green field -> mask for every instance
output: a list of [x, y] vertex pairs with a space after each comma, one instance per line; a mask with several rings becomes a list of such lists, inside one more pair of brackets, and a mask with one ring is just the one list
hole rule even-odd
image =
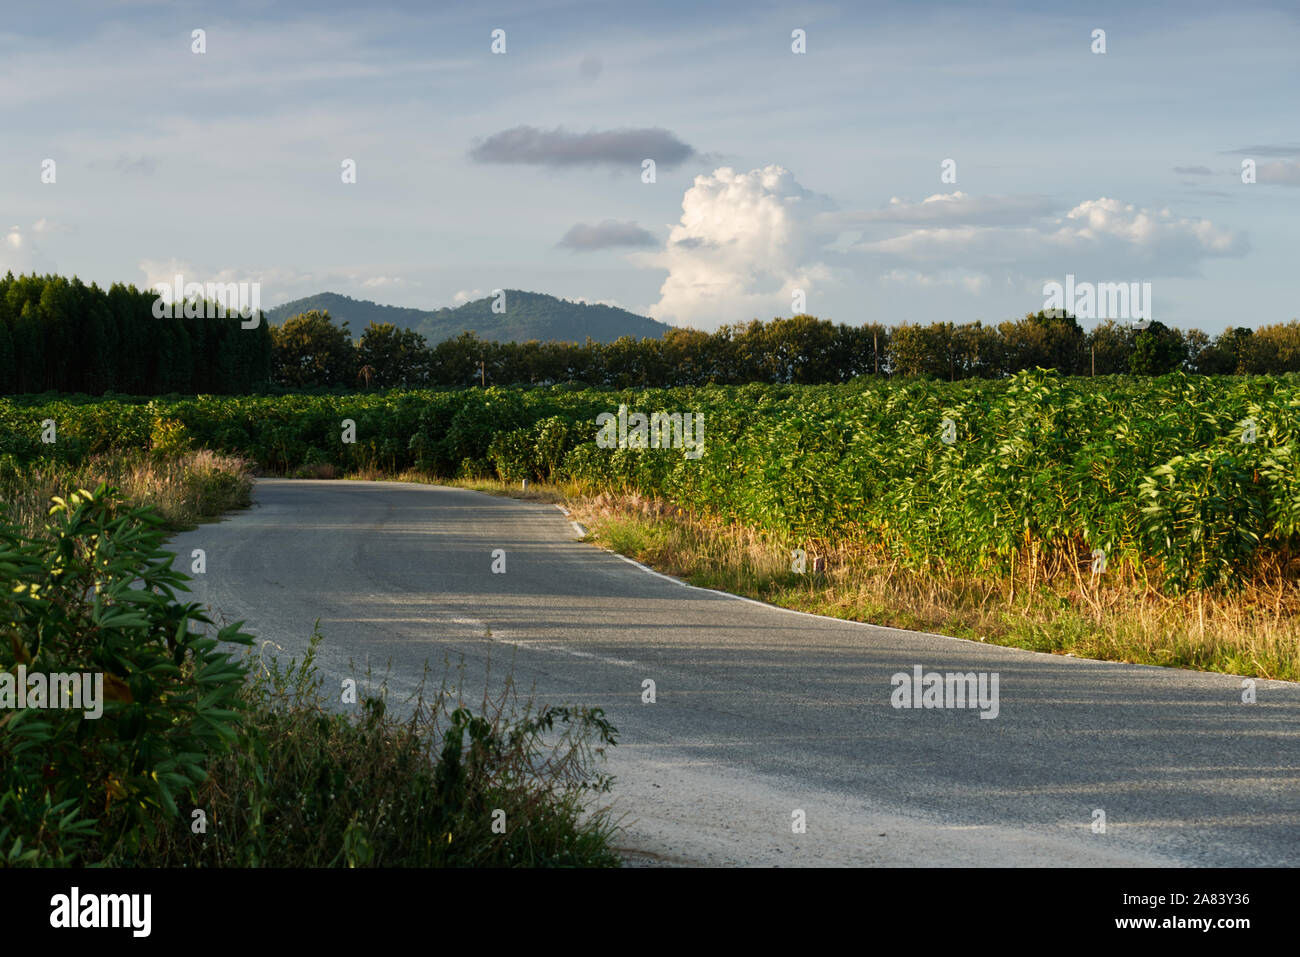
[[[1300, 530], [1300, 376], [1257, 377], [1067, 378], [1039, 370], [998, 382], [858, 381], [846, 385], [713, 387], [614, 391], [570, 388], [404, 391], [340, 396], [212, 397], [143, 400], [31, 397], [0, 401], [0, 479], [41, 458], [67, 463], [116, 450], [203, 448], [242, 455], [277, 475], [328, 465], [343, 471], [417, 469], [432, 475], [570, 481], [592, 491], [635, 491], [817, 548], [848, 545], [881, 551], [904, 566], [1000, 574], [1024, 562], [1139, 578], [1168, 590], [1237, 585], [1294, 557]], [[596, 416], [622, 404], [632, 411], [703, 414], [703, 454], [693, 460], [681, 449], [598, 448]], [[42, 428], [47, 419], [55, 422], [55, 442], [42, 443]], [[355, 442], [345, 442], [346, 419], [355, 424]]]

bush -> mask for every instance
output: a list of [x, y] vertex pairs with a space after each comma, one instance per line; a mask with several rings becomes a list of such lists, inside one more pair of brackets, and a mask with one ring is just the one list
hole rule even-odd
[[176, 419], [156, 416], [153, 423], [150, 444], [153, 455], [160, 461], [179, 456], [190, 449], [191, 443], [184, 423]]
[[607, 811], [585, 807], [588, 796], [609, 791], [611, 779], [593, 768], [617, 734], [599, 709], [516, 706], [512, 687], [476, 714], [442, 690], [429, 706], [420, 700], [407, 721], [393, 719], [382, 696], [364, 696], [355, 715], [332, 714], [314, 664], [318, 632], [302, 664], [250, 667], [221, 648], [253, 643], [236, 622], [210, 637], [193, 629], [214, 625], [197, 604], [177, 600], [187, 577], [170, 567], [174, 556], [161, 549], [162, 521], [151, 509], [125, 507], [115, 490], [103, 486], [56, 500], [46, 527], [31, 535], [0, 521], [0, 668], [8, 679], [24, 665], [28, 673], [99, 674], [103, 692], [76, 709], [0, 703], [0, 865], [245, 866], [616, 865]]
[[518, 481], [524, 479], [547, 481], [558, 477], [566, 455], [578, 444], [580, 433], [578, 427], [561, 416], [549, 416], [527, 427], [497, 433], [489, 443], [488, 456], [503, 481]]
[[516, 481], [538, 478], [534, 450], [534, 440], [531, 430], [521, 428], [495, 435], [489, 447], [488, 456], [496, 470], [498, 477], [504, 481]]
[[245, 672], [219, 644], [251, 642], [234, 624], [221, 629], [214, 639], [190, 631], [190, 625], [212, 624], [196, 604], [177, 601], [185, 576], [171, 568], [173, 556], [159, 548], [164, 534], [153, 510], [121, 508], [116, 493], [105, 487], [56, 500], [46, 530], [28, 539], [7, 523], [0, 526], [0, 622], [6, 622], [7, 639], [0, 648], [0, 667], [9, 672], [97, 674], [102, 682], [102, 714], [98, 719], [68, 708], [5, 707], [0, 718], [0, 855], [12, 863], [62, 864], [104, 856], [146, 841], [158, 823], [179, 820], [178, 801], [205, 779], [207, 761], [226, 752], [237, 739], [237, 700]]
[[[441, 443], [443, 459], [452, 462], [462, 462], [466, 460], [485, 461], [490, 443], [496, 434], [521, 426], [525, 421], [524, 401], [517, 392], [494, 387], [484, 390], [474, 390], [464, 394], [460, 409], [453, 416]], [[487, 472], [486, 468], [477, 475], [468, 477], [480, 477]]]
[[164, 833], [131, 862], [147, 866], [271, 866], [275, 867], [384, 866], [617, 866], [618, 858], [607, 846], [612, 827], [605, 811], [587, 812], [582, 804], [588, 796], [609, 791], [611, 779], [594, 771], [594, 762], [617, 737], [599, 709], [518, 709], [511, 687], [475, 714], [440, 689], [430, 703], [419, 699], [409, 719], [394, 718], [383, 695], [362, 696], [353, 715], [336, 713], [337, 696], [328, 702], [315, 662], [320, 636], [316, 631], [303, 661], [282, 666], [276, 658], [249, 667], [255, 678], [244, 691], [245, 721], [238, 748], [214, 763], [210, 780], [195, 792], [195, 803], [208, 814], [208, 833], [198, 837], [183, 821]]

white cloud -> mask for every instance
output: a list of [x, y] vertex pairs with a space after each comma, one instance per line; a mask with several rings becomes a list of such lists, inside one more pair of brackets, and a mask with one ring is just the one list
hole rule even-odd
[[1068, 213], [1066, 218], [1077, 224], [1078, 240], [1090, 241], [1105, 237], [1115, 238], [1135, 248], [1152, 251], [1173, 245], [1204, 255], [1230, 255], [1239, 250], [1244, 237], [1229, 230], [1217, 227], [1207, 219], [1193, 220], [1175, 218], [1168, 209], [1152, 211], [1105, 197], [1081, 203]]
[[159, 283], [172, 283], [175, 275], [180, 274], [185, 283], [194, 282], [204, 283], [257, 282], [266, 290], [273, 287], [296, 286], [325, 280], [325, 273], [298, 273], [285, 268], [262, 269], [242, 269], [234, 268], [212, 269], [200, 267], [188, 261], [172, 258], [165, 260], [140, 260], [137, 266], [145, 275], [144, 289]]
[[391, 265], [364, 265], [350, 268], [332, 267], [303, 271], [283, 267], [263, 268], [205, 268], [188, 261], [172, 258], [165, 260], [142, 259], [136, 264], [145, 277], [142, 289], [149, 289], [156, 283], [172, 284], [175, 274], [182, 275], [183, 281], [204, 283], [255, 282], [260, 285], [260, 301], [263, 308], [270, 308], [295, 299], [329, 290], [355, 295], [374, 288], [403, 288], [421, 285], [416, 281], [391, 274], [406, 271], [404, 267]]
[[1191, 275], [1202, 259], [1243, 255], [1250, 247], [1245, 235], [1203, 219], [1178, 218], [1167, 209], [1151, 210], [1106, 197], [1081, 202], [1063, 216], [1015, 226], [969, 225], [922, 227], [858, 244], [857, 249], [880, 257], [885, 262], [933, 270], [959, 267], [980, 272], [995, 267], [1012, 267], [1024, 273], [1036, 271], [1115, 272], [1139, 269], [1146, 275]]
[[791, 172], [775, 164], [745, 173], [726, 166], [697, 177], [683, 197], [681, 222], [672, 228], [664, 252], [632, 256], [633, 261], [668, 269], [658, 302], [649, 309], [652, 318], [705, 328], [748, 318], [790, 314], [793, 290], [802, 288], [815, 312], [815, 283], [830, 280], [830, 269], [817, 258], [820, 230], [816, 223], [817, 214], [831, 207], [829, 201], [800, 187]]
[[452, 300], [453, 304], [458, 306], [483, 297], [485, 294], [481, 289], [474, 289], [470, 290], [462, 290], [458, 291], [453, 295]]
[[885, 284], [956, 288], [971, 296], [991, 291], [993, 275], [1007, 274], [1008, 282], [1026, 282], [1032, 277], [1070, 273], [1100, 280], [1121, 276], [1140, 278], [1193, 275], [1205, 259], [1243, 255], [1250, 247], [1244, 234], [1203, 219], [1178, 217], [1168, 209], [1149, 209], [1108, 197], [1086, 200], [1061, 213], [1040, 196], [971, 196], [960, 191], [930, 195], [917, 203], [894, 197], [882, 210], [842, 210], [800, 186], [790, 171], [776, 165], [744, 173], [725, 167], [697, 177], [683, 197], [681, 222], [673, 227], [663, 252], [630, 255], [629, 260], [669, 271], [649, 315], [675, 324], [711, 328], [725, 322], [790, 314], [792, 292], [803, 288], [809, 311], [818, 314], [817, 292], [847, 272], [877, 274]]
[[56, 266], [43, 252], [33, 240], [31, 234], [41, 232], [36, 226], [27, 231], [20, 225], [12, 225], [0, 237], [0, 275], [12, 270], [13, 274], [58, 272]]

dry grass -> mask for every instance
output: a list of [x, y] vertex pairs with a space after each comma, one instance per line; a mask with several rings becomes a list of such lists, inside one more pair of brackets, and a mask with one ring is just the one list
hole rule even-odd
[[305, 479], [328, 480], [338, 478], [338, 470], [332, 463], [317, 464], [303, 465], [294, 470], [289, 477], [297, 479]]
[[200, 450], [163, 458], [138, 454], [113, 453], [93, 457], [79, 466], [39, 464], [0, 477], [0, 498], [7, 507], [10, 519], [30, 535], [44, 525], [51, 499], [81, 489], [93, 489], [103, 482], [117, 487], [130, 505], [151, 505], [159, 512], [170, 529], [192, 528], [197, 522], [217, 516], [228, 509], [245, 506], [249, 502], [252, 484], [251, 463], [238, 457]]
[[[339, 712], [337, 691], [328, 686], [315, 662], [322, 639], [317, 621], [302, 662], [251, 651], [244, 663], [251, 677], [245, 686], [239, 743], [211, 762], [207, 780], [195, 790], [196, 806], [207, 808], [213, 830], [196, 845], [187, 816], [171, 820], [130, 861], [110, 859], [107, 865], [245, 867], [617, 866], [620, 861], [609, 845], [618, 823], [604, 797], [613, 781], [602, 769], [607, 748], [615, 746], [617, 733], [600, 709], [560, 707], [520, 698], [512, 681], [474, 703], [448, 687], [465, 688], [464, 665], [448, 668], [435, 688], [429, 666], [405, 713], [394, 707], [382, 683], [374, 694], [364, 694], [354, 709]], [[359, 687], [372, 688], [370, 672], [355, 676]], [[490, 823], [498, 810], [506, 830], [497, 833]]]
[[520, 482], [506, 482], [489, 479], [474, 479], [442, 478], [412, 468], [395, 474], [372, 467], [352, 471], [343, 478], [349, 480], [372, 481], [389, 481], [441, 485], [466, 489], [528, 501], [564, 504], [582, 497], [582, 490], [576, 483], [538, 484], [530, 482], [527, 489], [523, 489]]
[[[978, 578], [907, 569], [865, 549], [807, 550], [805, 575], [791, 571], [793, 545], [752, 529], [716, 521], [640, 495], [601, 495], [583, 500], [567, 499], [575, 519], [587, 526], [598, 543], [695, 584], [743, 595], [785, 607], [841, 618], [1075, 656], [1204, 670], [1286, 680], [1300, 680], [1300, 585], [1293, 569], [1278, 564], [1258, 570], [1254, 583], [1241, 592], [1205, 592], [1170, 598], [1130, 576], [1114, 582], [1061, 562], [1052, 567], [1029, 565], [1013, 578]], [[824, 559], [825, 571], [813, 572], [815, 558]]]
[[[1056, 558], [1023, 562], [1012, 577], [979, 577], [909, 569], [870, 549], [791, 542], [640, 494], [587, 494], [576, 484], [544, 485], [437, 478], [411, 469], [396, 476], [378, 471], [355, 473], [348, 478], [442, 484], [531, 501], [564, 504], [589, 531], [594, 542], [695, 584], [758, 599], [778, 606], [846, 619], [1079, 657], [1176, 667], [1293, 681], [1300, 680], [1300, 578], [1293, 563], [1257, 568], [1252, 583], [1242, 591], [1196, 592], [1174, 598], [1161, 593], [1130, 568], [1093, 577], [1086, 557], [1077, 562]], [[807, 574], [794, 574], [790, 555], [796, 546], [806, 549]], [[824, 561], [824, 571], [814, 572], [814, 559]]]

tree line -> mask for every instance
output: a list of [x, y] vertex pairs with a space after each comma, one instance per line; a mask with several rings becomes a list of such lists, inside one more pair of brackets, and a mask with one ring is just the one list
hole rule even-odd
[[1178, 369], [1195, 374], [1272, 374], [1300, 371], [1300, 321], [1250, 328], [1232, 327], [1212, 338], [1199, 330], [1182, 331], [1154, 321], [1143, 330], [1108, 320], [1085, 332], [1074, 317], [1038, 313], [992, 325], [980, 322], [852, 326], [804, 315], [723, 326], [713, 333], [675, 327], [660, 338], [623, 337], [613, 342], [495, 342], [468, 332], [431, 346], [416, 332], [372, 321], [355, 341], [346, 323], [336, 324], [324, 310], [291, 316], [282, 326], [243, 329], [239, 318], [153, 317], [155, 294], [117, 283], [107, 290], [57, 276], [12, 276], [0, 278], [0, 393], [78, 392], [153, 395], [176, 393], [242, 394], [275, 390], [580, 383], [592, 386], [622, 388], [743, 384], [748, 382], [816, 384], [848, 381], [860, 375], [925, 376], [941, 379], [1000, 378], [1038, 367], [1058, 369], [1063, 375], [1161, 375]]
[[[239, 316], [154, 318], [156, 294], [118, 283], [107, 289], [54, 275], [13, 277], [12, 271], [0, 279], [0, 394], [54, 392], [101, 394], [108, 392], [141, 395], [180, 393], [241, 394], [264, 389], [270, 384], [272, 345], [270, 329], [260, 317], [256, 328], [243, 329]], [[203, 303], [201, 313], [216, 316], [216, 303]]]
[[1143, 329], [1107, 320], [1086, 333], [1073, 316], [1055, 317], [1041, 312], [998, 324], [938, 322], [929, 325], [849, 326], [805, 315], [725, 326], [712, 333], [674, 327], [661, 338], [622, 338], [612, 343], [494, 342], [466, 333], [429, 347], [417, 333], [371, 322], [354, 345], [346, 326], [334, 325], [326, 312], [309, 312], [291, 318], [274, 331], [273, 376], [283, 387], [333, 386], [381, 388], [428, 385], [451, 386], [577, 383], [618, 388], [743, 384], [751, 382], [816, 384], [848, 381], [860, 375], [926, 376], [944, 380], [1004, 377], [1040, 366], [1077, 376], [1123, 374], [1158, 376], [1179, 369], [1193, 374], [1236, 375], [1300, 372], [1300, 321], [1254, 329], [1233, 327], [1213, 338], [1196, 329], [1186, 332], [1155, 322]]

